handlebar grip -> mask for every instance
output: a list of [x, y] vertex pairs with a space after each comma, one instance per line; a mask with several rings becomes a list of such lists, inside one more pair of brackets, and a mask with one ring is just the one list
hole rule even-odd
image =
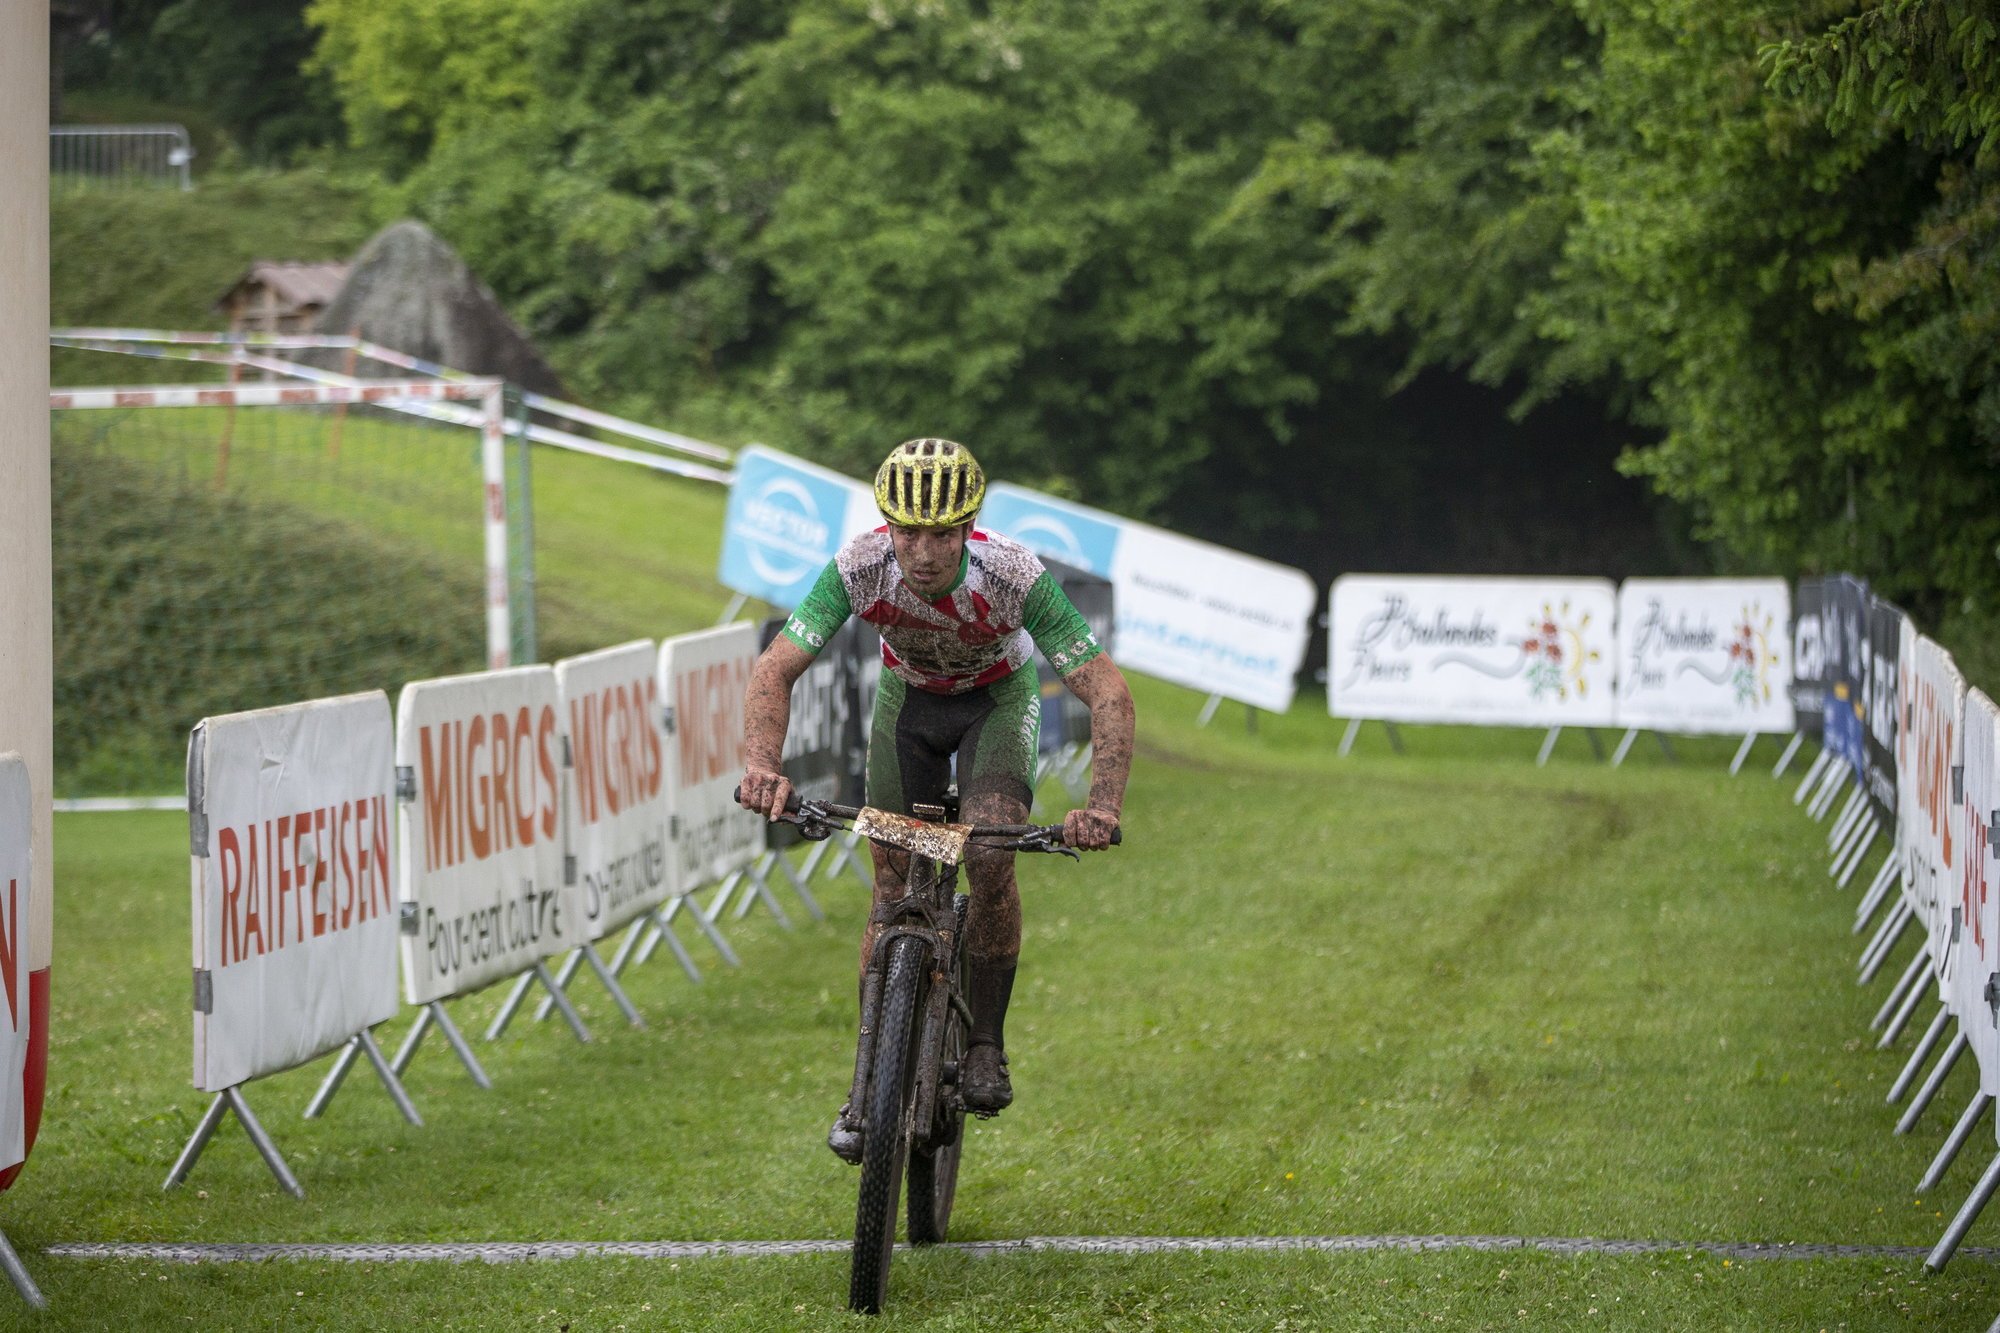
[[[786, 808], [786, 813], [796, 813], [800, 805], [800, 797], [795, 789], [788, 796]], [[740, 784], [732, 790], [732, 800], [741, 807], [742, 804], [742, 788]]]
[[1114, 829], [1109, 842], [1114, 846], [1122, 844], [1122, 829]]

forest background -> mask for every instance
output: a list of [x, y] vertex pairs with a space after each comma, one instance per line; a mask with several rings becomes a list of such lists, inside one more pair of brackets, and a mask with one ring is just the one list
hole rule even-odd
[[[971, 441], [994, 473], [1306, 568], [1323, 582], [1343, 570], [1593, 573], [1854, 570], [1927, 622], [2000, 623], [2000, 23], [1977, 0], [1462, 0], [1209, 0], [54, 0], [55, 119], [182, 118], [197, 131], [207, 180], [280, 171], [338, 184], [300, 198], [361, 197], [372, 220], [419, 216], [462, 252], [587, 401], [733, 442], [755, 438], [860, 473], [895, 439], [930, 430]], [[345, 234], [302, 218], [302, 250]]]

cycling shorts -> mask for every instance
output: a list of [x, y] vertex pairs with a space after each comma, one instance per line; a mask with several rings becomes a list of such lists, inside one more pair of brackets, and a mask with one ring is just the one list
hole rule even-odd
[[952, 778], [952, 756], [958, 755], [957, 778], [961, 808], [969, 809], [978, 794], [999, 793], [1016, 799], [1026, 810], [1032, 803], [1040, 718], [1039, 682], [1033, 669], [1022, 669], [992, 683], [953, 694], [939, 694], [912, 687], [892, 671], [883, 671], [875, 703], [868, 752], [866, 802], [873, 807], [909, 814], [913, 803], [941, 803]]

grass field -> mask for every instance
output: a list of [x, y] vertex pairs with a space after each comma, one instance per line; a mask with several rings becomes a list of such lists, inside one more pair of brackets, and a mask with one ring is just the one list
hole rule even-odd
[[[1309, 701], [1247, 736], [1231, 710], [1198, 732], [1193, 695], [1141, 682], [1142, 737], [1123, 850], [1086, 862], [1027, 865], [1025, 960], [1010, 1026], [1018, 1104], [972, 1137], [953, 1236], [1450, 1234], [1917, 1245], [1933, 1241], [1990, 1149], [1983, 1136], [1933, 1199], [1909, 1192], [1973, 1084], [1961, 1069], [1914, 1136], [1895, 1139], [1882, 1095], [1907, 1051], [1876, 1053], [1865, 1027], [1881, 991], [1852, 985], [1851, 894], [1829, 888], [1815, 830], [1766, 776], [1726, 777], [1726, 743], [1684, 743], [1679, 766], [1640, 751], [1617, 772], [1588, 761], [1579, 740], [1537, 771], [1530, 734], [1416, 729], [1402, 758], [1371, 737], [1345, 762]], [[232, 1125], [176, 1193], [158, 1187], [203, 1103], [189, 1086], [184, 822], [172, 815], [79, 816], [59, 821], [54, 1043], [44, 1139], [0, 1215], [55, 1306], [36, 1326], [846, 1327], [839, 1256], [410, 1266], [295, 1263], [197, 1267], [45, 1257], [43, 1245], [98, 1240], [838, 1239], [851, 1224], [853, 1176], [819, 1145], [851, 1064], [852, 940], [864, 912], [853, 881], [825, 893], [832, 921], [785, 932], [760, 914], [733, 931], [746, 966], [692, 985], [660, 958], [632, 983], [650, 1027], [628, 1030], [589, 982], [578, 987], [599, 1040], [582, 1048], [558, 1028], [518, 1026], [486, 1053], [497, 1089], [477, 1093], [440, 1048], [425, 1051], [409, 1081], [429, 1124], [407, 1127], [360, 1071], [322, 1122], [298, 1120], [320, 1066], [254, 1084], [250, 1094], [310, 1193], [304, 1204], [283, 1196]], [[940, 1253], [898, 1258], [887, 1326], [1768, 1329], [1983, 1329], [2000, 1309], [2000, 1270], [1977, 1258], [1926, 1278], [1913, 1260], [1726, 1261], [1700, 1254], [1566, 1258], [1525, 1253], [1104, 1256]], [[469, 1029], [499, 1003], [492, 993], [457, 1006]], [[1990, 1218], [1968, 1243], [1996, 1243]]]

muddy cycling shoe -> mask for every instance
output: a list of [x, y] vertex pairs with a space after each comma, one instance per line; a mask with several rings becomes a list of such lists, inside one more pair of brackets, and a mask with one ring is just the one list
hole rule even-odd
[[836, 1117], [827, 1137], [827, 1145], [834, 1154], [850, 1165], [860, 1165], [863, 1155], [863, 1137], [860, 1125], [852, 1118], [850, 1105], [844, 1103]]
[[1013, 1098], [1007, 1059], [1001, 1047], [991, 1042], [979, 1042], [972, 1045], [963, 1058], [960, 1067], [960, 1094], [967, 1109], [982, 1118], [990, 1117], [1010, 1105]]

